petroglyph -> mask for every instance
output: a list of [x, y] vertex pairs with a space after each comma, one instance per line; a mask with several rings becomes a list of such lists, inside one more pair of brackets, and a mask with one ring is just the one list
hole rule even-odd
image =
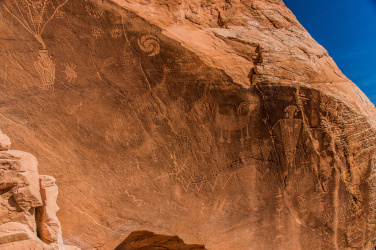
[[131, 199], [131, 202], [135, 203], [137, 207], [141, 206], [143, 204], [143, 200], [142, 200], [138, 198], [134, 195], [130, 194], [128, 190], [125, 190], [124, 193], [127, 197]]
[[52, 89], [53, 91], [53, 87], [55, 83], [55, 64], [52, 59], [49, 55], [47, 50], [40, 50], [39, 52], [39, 56], [37, 61], [35, 61], [34, 65], [41, 78], [43, 87], [46, 89]]
[[65, 70], [63, 71], [66, 75], [66, 81], [67, 79], [68, 83], [71, 83], [75, 81], [77, 77], [77, 72], [75, 71], [76, 67], [76, 65], [67, 63], [65, 63]]
[[200, 166], [193, 167], [189, 162], [191, 157], [187, 157], [184, 161], [180, 161], [176, 158], [175, 154], [171, 154], [172, 164], [172, 169], [169, 171], [164, 173], [158, 177], [153, 180], [160, 181], [165, 179], [169, 179], [173, 181], [178, 181], [185, 192], [187, 193], [191, 191], [198, 192], [202, 191], [204, 189], [213, 191], [213, 192], [219, 188], [223, 190], [228, 186], [230, 182], [236, 174], [236, 172], [230, 172], [225, 168], [218, 168], [210, 173], [204, 173], [199, 171]]
[[144, 35], [138, 40], [138, 44], [141, 50], [146, 53], [150, 57], [158, 55], [160, 52], [160, 42], [158, 38], [152, 35]]
[[1, 4], [6, 11], [15, 19], [42, 45], [42, 49], [39, 50], [38, 60], [33, 63], [42, 81], [43, 88], [52, 90], [55, 83], [55, 64], [48, 54], [45, 42], [43, 40], [42, 35], [48, 23], [57, 16], [61, 16], [61, 8], [70, 0], [66, 0], [61, 2], [52, 0], [37, 1], [20, 0], [22, 1], [15, 1], [11, 4], [6, 5], [2, 2]]
[[94, 0], [86, 0], [84, 1], [91, 3], [84, 6], [88, 14], [97, 19], [103, 16], [103, 15], [105, 11], [102, 5], [102, 1]]
[[113, 29], [110, 31], [110, 33], [112, 38], [116, 39], [121, 37], [122, 35], [123, 37], [123, 32], [122, 28], [117, 27]]
[[220, 103], [216, 106], [215, 115], [215, 126], [220, 129], [220, 136], [219, 140], [221, 143], [225, 142], [225, 137], [227, 137], [226, 143], [232, 143], [231, 132], [238, 130], [240, 130], [241, 136], [240, 140], [242, 143], [246, 140], [250, 139], [249, 133], [249, 129], [248, 125], [250, 121], [251, 113], [257, 105], [256, 99], [253, 103], [243, 102], [236, 106], [232, 104]]
[[293, 167], [293, 165], [295, 158], [296, 146], [300, 137], [301, 130], [302, 126], [302, 120], [294, 118], [298, 110], [296, 106], [289, 106], [285, 108], [286, 119], [282, 119], [277, 122], [277, 124], [273, 127], [273, 131], [279, 128], [281, 130], [277, 133], [281, 136], [280, 140], [283, 145], [284, 155], [288, 165], [287, 167], [289, 168]]
[[42, 38], [42, 35], [46, 26], [56, 15], [60, 13], [61, 9], [69, 0], [67, 0], [60, 2], [55, 0], [35, 1], [21, 0], [19, 1], [15, 1], [11, 4], [6, 5], [2, 2], [1, 4], [9, 14], [15, 18], [30, 34], [32, 34], [41, 45], [43, 50], [46, 50], [46, 46]]
[[277, 230], [278, 234], [275, 239], [276, 244], [280, 247], [283, 245], [284, 239], [283, 232], [285, 231], [283, 230], [284, 226], [282, 220], [282, 212], [284, 208], [284, 204], [283, 199], [284, 201], [282, 190], [281, 192], [281, 188], [279, 188], [278, 193], [277, 197], [276, 195], [277, 203], [276, 209], [277, 213]]
[[102, 36], [104, 32], [102, 28], [98, 26], [94, 26], [93, 28], [92, 26], [92, 35], [96, 38], [98, 38]]
[[153, 147], [151, 154], [153, 162], [156, 163], [158, 163], [158, 157], [157, 152], [158, 152], [156, 147]]
[[[273, 11], [278, 22], [275, 29], [268, 20], [258, 20], [263, 28], [241, 27], [242, 20], [253, 14], [272, 11], [258, 8], [268, 7], [270, 1], [256, 1], [240, 19], [230, 20], [232, 15], [244, 14], [230, 9], [243, 1], [233, 1], [225, 6], [214, 4], [224, 22], [230, 22], [222, 28], [231, 38], [209, 34], [214, 23], [207, 23], [207, 27], [193, 32], [201, 25], [183, 22], [184, 27], [179, 27], [180, 14], [167, 17], [155, 15], [159, 8], [167, 7], [154, 1], [117, 1], [97, 0], [71, 1], [58, 10], [40, 38], [48, 47], [44, 50], [29, 32], [10, 12], [22, 20], [16, 6], [24, 1], [2, 0], [0, 4], [0, 23], [10, 25], [10, 29], [3, 27], [1, 51], [11, 50], [0, 64], [3, 106], [0, 117], [5, 131], [21, 137], [15, 142], [37, 150], [44, 170], [57, 173], [64, 192], [71, 192], [75, 204], [109, 228], [104, 236], [84, 218], [75, 218], [68, 203], [61, 203], [65, 229], [69, 232], [67, 240], [89, 248], [115, 248], [107, 242], [116, 242], [119, 232], [123, 235], [132, 227], [166, 230], [206, 244], [209, 249], [311, 249], [334, 249], [332, 242], [338, 241], [338, 249], [359, 248], [376, 232], [376, 224], [371, 206], [375, 205], [370, 179], [369, 157], [374, 154], [375, 134], [366, 116], [357, 115], [340, 91], [333, 98], [333, 92], [340, 83], [334, 79], [320, 80], [330, 62], [330, 57], [313, 54], [292, 63], [295, 52], [306, 45], [295, 40], [308, 38], [304, 34], [295, 38], [302, 28], [285, 29], [282, 22], [294, 26], [294, 17], [278, 18], [288, 11]], [[32, 15], [25, 16], [31, 29], [43, 27], [54, 10], [50, 4], [42, 16], [44, 2], [64, 3], [64, 0], [26, 0], [35, 6], [30, 6]], [[243, 70], [256, 78], [253, 85], [241, 86], [236, 78]], [[290, 78], [291, 73], [284, 69], [286, 79], [272, 78], [280, 66], [300, 74]], [[35, 85], [57, 89], [51, 95], [35, 92]], [[189, 6], [193, 3], [186, 1], [182, 4], [169, 5], [168, 11]], [[255, 51], [258, 42], [264, 43], [262, 56]], [[315, 85], [300, 79], [315, 76]], [[359, 99], [350, 86], [349, 98]], [[310, 43], [309, 49], [317, 51], [321, 47]], [[307, 61], [315, 65], [315, 70], [305, 72], [310, 66]], [[368, 222], [366, 229], [355, 221]], [[205, 18], [204, 12], [200, 11], [197, 16]], [[194, 44], [189, 37], [199, 38]], [[269, 31], [276, 35], [269, 40]], [[327, 245], [319, 245], [325, 241], [332, 241]], [[82, 228], [92, 230], [88, 235]], [[328, 88], [328, 93], [319, 89]], [[283, 4], [272, 4], [277, 8]]]
[[306, 197], [305, 199], [304, 194], [300, 194], [302, 195], [298, 195], [297, 198], [299, 211], [302, 213], [307, 213], [308, 211], [306, 206], [307, 202]]
[[61, 9], [59, 9], [56, 11], [55, 18], [60, 19], [61, 19], [65, 18], [67, 14]]

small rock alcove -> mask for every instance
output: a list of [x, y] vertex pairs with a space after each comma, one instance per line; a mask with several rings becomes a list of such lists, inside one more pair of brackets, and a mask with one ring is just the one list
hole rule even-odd
[[156, 249], [177, 250], [203, 250], [207, 249], [202, 245], [195, 244], [191, 245], [185, 244], [184, 241], [177, 236], [170, 236], [158, 234], [148, 231], [135, 231], [130, 233], [128, 237], [119, 245], [114, 250], [130, 250], [143, 249], [152, 250]]

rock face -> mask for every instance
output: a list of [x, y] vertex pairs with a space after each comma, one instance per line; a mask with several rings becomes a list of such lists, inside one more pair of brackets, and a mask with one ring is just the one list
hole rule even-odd
[[[25, 1], [2, 0], [0, 4], [0, 101], [0, 128], [13, 139], [13, 145], [38, 157], [40, 173], [54, 176], [59, 184], [59, 215], [65, 242], [87, 249], [114, 249], [134, 230], [146, 230], [165, 235], [177, 235], [188, 244], [203, 244], [208, 249], [373, 249], [376, 239], [375, 108], [361, 91], [341, 73], [324, 48], [314, 41], [280, 0], [241, 1], [237, 0], [199, 1], [171, 0], [135, 1], [113, 0], [69, 0]], [[12, 196], [19, 207], [14, 216], [34, 232], [35, 225], [27, 224], [30, 209], [41, 206], [41, 198], [37, 184], [23, 184], [22, 189]], [[54, 239], [60, 245], [58, 223], [49, 212], [57, 209], [42, 208], [47, 227], [39, 227], [39, 233], [47, 243]], [[22, 183], [39, 180], [31, 165], [25, 165], [25, 176], [13, 181], [13, 172], [9, 172], [9, 183]], [[26, 157], [19, 152], [1, 151], [5, 162]], [[54, 190], [53, 186], [44, 186], [46, 194]], [[27, 235], [20, 227], [20, 237]], [[4, 190], [11, 185], [4, 182]], [[8, 216], [9, 223], [16, 220]]]
[[[49, 176], [39, 176], [37, 169], [38, 162], [33, 155], [20, 151], [12, 150], [0, 151], [0, 220], [0, 249], [64, 249], [62, 240], [60, 223], [55, 215], [58, 209], [56, 204], [57, 192], [57, 187], [54, 182], [54, 178]], [[0, 138], [8, 138], [5, 134], [0, 134]]]
[[155, 234], [151, 232], [147, 231], [137, 231], [131, 233], [120, 245], [115, 248], [115, 250], [122, 250], [135, 249], [133, 250], [142, 249], [156, 249], [177, 250], [205, 250], [205, 246], [195, 245], [186, 245], [179, 237], [175, 236], [168, 236]]
[[59, 209], [56, 202], [57, 202], [58, 189], [54, 178], [50, 176], [44, 175], [39, 176], [40, 186], [40, 190], [43, 201], [43, 206], [36, 207], [36, 213], [37, 231], [39, 236], [43, 242], [54, 245], [56, 248], [63, 249], [63, 244], [62, 235], [60, 223], [56, 215], [56, 214]]
[[4, 151], [5, 150], [9, 150], [10, 148], [11, 143], [9, 137], [6, 135], [1, 133], [1, 130], [0, 133], [0, 150]]

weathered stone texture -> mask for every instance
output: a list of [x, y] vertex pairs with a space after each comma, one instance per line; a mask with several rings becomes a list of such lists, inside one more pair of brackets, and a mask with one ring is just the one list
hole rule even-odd
[[183, 242], [179, 237], [175, 236], [170, 236], [155, 234], [151, 232], [147, 231], [135, 231], [130, 234], [122, 243], [115, 248], [115, 250], [122, 250], [135, 249], [133, 250], [142, 249], [155, 249], [178, 250], [205, 250], [205, 246], [195, 245], [188, 245]]
[[[13, 139], [12, 145], [35, 155], [40, 163], [39, 172], [54, 176], [59, 186], [58, 204], [61, 209], [58, 213], [65, 242], [86, 249], [114, 249], [134, 230], [146, 230], [165, 235], [177, 235], [188, 244], [203, 244], [208, 249], [373, 249], [376, 240], [375, 187], [375, 108], [359, 88], [343, 75], [323, 47], [312, 38], [280, 0], [245, 1], [235, 0], [192, 1], [56, 0], [47, 0], [44, 7], [37, 1], [2, 0], [0, 7], [0, 128]], [[20, 203], [17, 213], [37, 205], [41, 198], [25, 200], [25, 196], [34, 197], [38, 186], [27, 183], [33, 172], [14, 180], [17, 170], [6, 173], [5, 189], [20, 182], [26, 187], [13, 202]], [[55, 217], [43, 208], [51, 225], [40, 229], [46, 240], [56, 239]], [[14, 162], [17, 155], [11, 151], [0, 151], [4, 162]], [[53, 189], [53, 185], [45, 189], [46, 194]], [[10, 216], [7, 222], [15, 221]]]
[[0, 150], [9, 150], [10, 148], [11, 143], [9, 137], [6, 135], [1, 133], [1, 130], [0, 133]]
[[[0, 249], [56, 249], [63, 250], [64, 247], [62, 239], [60, 223], [56, 216], [58, 209], [56, 204], [57, 192], [57, 188], [54, 177], [44, 175], [40, 176], [37, 169], [38, 163], [35, 157], [31, 154], [16, 150], [8, 150], [6, 151], [0, 151]], [[0, 133], [0, 138], [9, 138]]]
[[59, 249], [63, 249], [63, 243], [60, 222], [57, 217], [56, 214], [59, 209], [57, 202], [58, 188], [53, 177], [45, 175], [41, 175], [39, 178], [40, 184], [41, 194], [43, 201], [43, 206], [38, 207], [36, 210], [36, 218], [37, 228], [38, 234], [42, 241], [49, 244], [54, 245]]

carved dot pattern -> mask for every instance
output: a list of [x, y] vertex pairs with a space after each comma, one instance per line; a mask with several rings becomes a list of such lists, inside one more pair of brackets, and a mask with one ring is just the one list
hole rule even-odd
[[142, 51], [148, 54], [148, 56], [154, 56], [160, 53], [160, 44], [159, 40], [155, 36], [149, 35], [144, 35], [146, 36], [142, 36], [138, 41], [139, 46]]

